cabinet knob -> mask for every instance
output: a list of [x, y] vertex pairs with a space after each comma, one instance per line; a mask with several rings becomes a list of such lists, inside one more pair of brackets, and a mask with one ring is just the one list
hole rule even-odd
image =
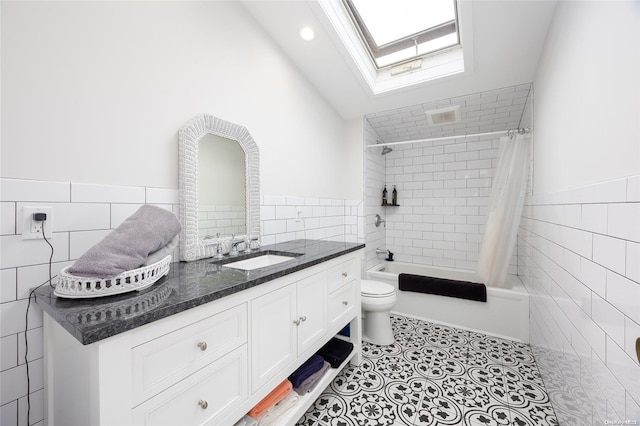
[[299, 326], [301, 322], [301, 320], [299, 319], [297, 319], [292, 322], [297, 326]]
[[196, 345], [202, 350], [200, 351], [206, 351], [207, 347], [207, 346], [206, 342], [200, 342]]
[[347, 277], [348, 275], [348, 273], [347, 272], [343, 272], [342, 275], [343, 277]]
[[307, 318], [306, 317], [306, 316], [302, 316], [301, 315], [300, 320], [304, 322], [304, 320], [305, 322]]
[[348, 301], [346, 300], [341, 303], [346, 306], [347, 304], [348, 306]]
[[202, 409], [206, 409], [208, 408], [208, 404], [207, 401], [201, 400], [199, 400], [198, 404]]

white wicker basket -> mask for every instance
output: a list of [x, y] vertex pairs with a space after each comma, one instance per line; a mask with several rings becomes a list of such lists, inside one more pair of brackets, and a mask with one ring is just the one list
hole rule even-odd
[[107, 296], [133, 291], [139, 291], [150, 286], [164, 276], [168, 274], [172, 256], [168, 255], [159, 262], [132, 270], [124, 272], [116, 276], [108, 278], [84, 277], [75, 276], [67, 272], [69, 266], [60, 271], [57, 284], [54, 291], [55, 296], [66, 298], [89, 298]]

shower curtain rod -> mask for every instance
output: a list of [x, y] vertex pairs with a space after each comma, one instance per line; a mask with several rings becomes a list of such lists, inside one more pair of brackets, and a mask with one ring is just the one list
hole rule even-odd
[[521, 134], [530, 132], [530, 128], [520, 128], [516, 129], [479, 133], [453, 136], [438, 137], [434, 138], [423, 139], [402, 141], [396, 142], [384, 143], [368, 145], [368, 148], [374, 147], [387, 146], [391, 146], [407, 144], [435, 141], [458, 139], [472, 137], [486, 136], [490, 135], [503, 134], [507, 135], [516, 133]]

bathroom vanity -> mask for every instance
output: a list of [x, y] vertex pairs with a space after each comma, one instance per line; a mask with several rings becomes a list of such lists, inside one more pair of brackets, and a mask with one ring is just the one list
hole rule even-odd
[[301, 398], [281, 424], [294, 424], [347, 362], [358, 364], [361, 360], [360, 271], [361, 244], [306, 240], [299, 240], [262, 248], [247, 256], [284, 255], [292, 258], [282, 262], [242, 270], [232, 266], [230, 257], [220, 261], [209, 258], [187, 263], [173, 263], [169, 275], [144, 291], [94, 299], [69, 300], [55, 297], [49, 287], [43, 287], [36, 292], [36, 303], [44, 309], [47, 415], [49, 425], [232, 425], [349, 323], [354, 350], [340, 369], [331, 369], [314, 391]]

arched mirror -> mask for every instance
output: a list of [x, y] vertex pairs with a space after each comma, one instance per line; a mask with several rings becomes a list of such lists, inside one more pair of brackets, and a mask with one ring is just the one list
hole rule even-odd
[[190, 121], [179, 132], [179, 179], [180, 209], [179, 214], [183, 227], [180, 240], [180, 260], [190, 261], [210, 257], [216, 254], [217, 247], [220, 243], [223, 252], [228, 252], [232, 235], [239, 239], [260, 237], [259, 204], [259, 151], [255, 142], [245, 127], [225, 121], [211, 115], [203, 114]]

